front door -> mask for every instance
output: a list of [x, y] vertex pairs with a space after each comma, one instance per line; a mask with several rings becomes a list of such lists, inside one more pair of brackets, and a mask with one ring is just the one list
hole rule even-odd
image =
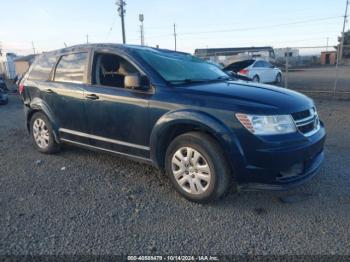
[[85, 91], [85, 103], [86, 113], [90, 130], [89, 135], [92, 146], [130, 155], [145, 158], [149, 158], [149, 146], [150, 128], [148, 110], [150, 97], [152, 96], [152, 92], [133, 90], [124, 88], [124, 79], [125, 75], [134, 74], [140, 74], [136, 67], [126, 59], [116, 54], [96, 52], [93, 56], [91, 85], [86, 86]]

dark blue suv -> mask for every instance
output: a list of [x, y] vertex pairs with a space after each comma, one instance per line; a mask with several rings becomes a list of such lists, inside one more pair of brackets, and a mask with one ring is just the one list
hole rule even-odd
[[216, 66], [185, 53], [138, 46], [110, 44], [93, 44], [76, 46], [42, 54], [35, 61], [21, 83], [19, 88], [24, 102], [28, 129], [38, 150], [44, 153], [53, 153], [59, 150], [61, 143], [68, 143], [92, 149], [118, 154], [151, 164], [166, 172], [177, 191], [189, 200], [203, 202], [219, 198], [233, 185], [249, 189], [264, 189], [281, 190], [300, 185], [314, 176], [324, 158], [323, 148], [326, 135], [323, 124], [319, 119], [313, 100], [301, 94], [281, 88], [237, 80], [230, 77]]

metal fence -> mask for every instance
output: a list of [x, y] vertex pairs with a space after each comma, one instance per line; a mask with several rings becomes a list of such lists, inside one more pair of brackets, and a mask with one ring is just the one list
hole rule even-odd
[[282, 79], [281, 83], [271, 83], [277, 85], [311, 95], [332, 96], [343, 98], [350, 98], [350, 59], [337, 60], [337, 50], [332, 46], [309, 46], [305, 47], [288, 47], [275, 49], [275, 55], [271, 57], [271, 54], [265, 52], [247, 53], [242, 53], [236, 54], [219, 52], [203, 58], [224, 66], [226, 66], [237, 61], [241, 61], [247, 59], [256, 58], [269, 61], [282, 71]]

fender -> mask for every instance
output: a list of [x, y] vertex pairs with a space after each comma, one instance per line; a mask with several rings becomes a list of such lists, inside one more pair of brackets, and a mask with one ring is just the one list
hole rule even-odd
[[235, 162], [242, 164], [246, 160], [242, 159], [243, 151], [237, 138], [233, 131], [229, 129], [220, 121], [216, 118], [204, 112], [194, 110], [183, 109], [169, 112], [162, 116], [156, 123], [152, 131], [150, 141], [151, 153], [151, 158], [155, 166], [162, 167], [163, 163], [159, 162], [159, 152], [163, 143], [166, 141], [166, 137], [170, 134], [171, 129], [176, 127], [178, 125], [185, 124], [198, 126], [202, 130], [206, 131], [216, 138], [229, 160], [231, 165]]
[[58, 127], [59, 127], [58, 122], [52, 111], [50, 109], [46, 102], [40, 98], [36, 97], [30, 103], [28, 107], [27, 105], [26, 116], [27, 127], [29, 131], [30, 118], [34, 111], [40, 111], [44, 113], [48, 118], [52, 126], [53, 131], [56, 142], [58, 142], [59, 144]]

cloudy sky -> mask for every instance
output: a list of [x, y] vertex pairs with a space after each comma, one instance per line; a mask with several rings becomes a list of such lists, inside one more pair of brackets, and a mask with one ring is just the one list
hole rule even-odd
[[[172, 49], [174, 47], [173, 24], [176, 24], [178, 36], [178, 50], [193, 52], [195, 48], [218, 47], [256, 46], [269, 45], [276, 47], [325, 46], [328, 38], [329, 45], [335, 45], [342, 26], [346, 0], [296, 0], [290, 1], [270, 0], [133, 0], [125, 0], [127, 4], [126, 9], [126, 33], [127, 43], [140, 44], [140, 33], [138, 15], [144, 13], [145, 39], [147, 45]], [[32, 40], [37, 51], [41, 52], [61, 48], [65, 44], [72, 45], [86, 42], [86, 35], [89, 35], [89, 42], [121, 42], [121, 28], [115, 0], [102, 0], [98, 1], [86, 0], [62, 0], [58, 1], [36, 0], [0, 0], [0, 5], [2, 10], [0, 20], [0, 42], [5, 52], [11, 51], [20, 54], [27, 54], [32, 52]]]

